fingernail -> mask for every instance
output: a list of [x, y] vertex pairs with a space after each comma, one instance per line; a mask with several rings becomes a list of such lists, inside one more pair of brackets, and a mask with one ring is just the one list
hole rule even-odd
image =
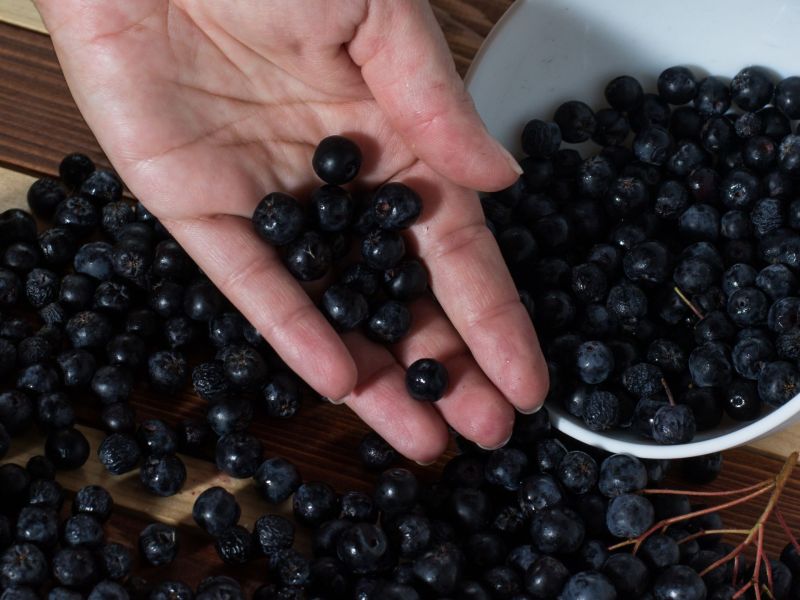
[[517, 408], [518, 412], [519, 412], [524, 415], [531, 415], [536, 413], [540, 411], [544, 404], [540, 404], [535, 407], [531, 409], [529, 409]]
[[509, 165], [516, 174], [521, 176], [524, 172], [521, 166], [518, 162], [514, 157], [505, 147], [498, 143], [498, 146], [505, 157]]
[[491, 451], [496, 450], [503, 447], [510, 441], [511, 437], [511, 435], [509, 435], [503, 442], [495, 446], [491, 447], [484, 446], [478, 443], [476, 443], [480, 448], [484, 450]]
[[321, 396], [321, 399], [330, 403], [336, 405], [342, 404], [344, 402], [344, 398], [338, 399], [331, 398], [326, 396]]
[[417, 464], [423, 467], [427, 467], [432, 465], [437, 461], [435, 460], [428, 461], [430, 462], [415, 461], [416, 463]]

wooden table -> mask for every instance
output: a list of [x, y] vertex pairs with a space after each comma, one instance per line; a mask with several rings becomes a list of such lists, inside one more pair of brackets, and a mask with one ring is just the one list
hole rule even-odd
[[[0, 23], [0, 166], [31, 175], [55, 174], [61, 157], [74, 150], [87, 153], [100, 164], [108, 164], [71, 98], [47, 36], [19, 26]], [[299, 417], [288, 422], [256, 422], [251, 429], [263, 442], [268, 455], [281, 454], [298, 464], [305, 478], [329, 481], [340, 491], [351, 489], [369, 490], [374, 477], [361, 469], [354, 451], [366, 427], [347, 409], [313, 401], [305, 404]], [[225, 572], [209, 542], [191, 524], [187, 509], [196, 490], [220, 480], [212, 465], [199, 461], [191, 462], [189, 471], [194, 477], [182, 501], [157, 501], [144, 497], [131, 477], [110, 479], [94, 459], [82, 470], [64, 476], [61, 481], [72, 491], [90, 479], [101, 477], [103, 484], [112, 487], [119, 508], [109, 524], [109, 536], [132, 545], [139, 531], [148, 522], [156, 518], [183, 525], [182, 550], [177, 561], [166, 570], [159, 570], [157, 577], [181, 577], [193, 585], [206, 575]], [[460, 73], [464, 74], [484, 37], [510, 4], [509, 0], [432, 0], [432, 5], [447, 37]], [[760, 449], [739, 449], [726, 452], [724, 472], [710, 488], [729, 489], [749, 484], [777, 471], [783, 460], [764, 452], [771, 449], [785, 452], [792, 445], [800, 446], [800, 438], [795, 431], [761, 444]], [[140, 417], [162, 418], [170, 424], [188, 416], [203, 418], [204, 404], [188, 392], [176, 399], [163, 399], [138, 393], [133, 400]], [[796, 529], [800, 529], [800, 471], [789, 483], [782, 504], [785, 516]], [[762, 506], [756, 502], [726, 512], [726, 524], [737, 529], [753, 523]], [[5, 7], [7, 20], [28, 25], [32, 23], [26, 0], [0, 0], [0, 21]], [[6, 175], [2, 183], [5, 198], [22, 207], [28, 178]], [[263, 561], [232, 572], [251, 589], [266, 579]], [[270, 511], [247, 490], [240, 491], [246, 508], [244, 519], [249, 524], [259, 513]], [[31, 452], [40, 452], [40, 441], [30, 439], [15, 443], [10, 456], [20, 462]], [[769, 531], [768, 546], [775, 553], [786, 541], [776, 526]], [[92, 409], [80, 410], [81, 424], [90, 428], [99, 426]], [[443, 461], [426, 469], [411, 465], [424, 478], [434, 478]], [[250, 488], [245, 484], [222, 480], [224, 484]], [[142, 575], [148, 578], [152, 573], [144, 568]], [[93, 441], [98, 434], [89, 429]]]

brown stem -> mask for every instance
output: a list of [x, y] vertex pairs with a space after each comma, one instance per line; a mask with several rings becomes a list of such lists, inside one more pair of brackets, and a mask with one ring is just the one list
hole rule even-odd
[[732, 600], [736, 600], [744, 595], [753, 585], [753, 581], [750, 580], [732, 596]]
[[775, 515], [779, 523], [786, 534], [790, 542], [798, 553], [800, 555], [800, 543], [793, 533], [791, 529], [782, 514], [779, 508], [776, 508]]
[[707, 508], [665, 519], [657, 523], [639, 537], [634, 539], [619, 543], [610, 547], [609, 550], [612, 551], [633, 544], [634, 546], [633, 553], [635, 554], [643, 541], [652, 534], [660, 529], [664, 530], [671, 525], [677, 523], [685, 521], [714, 512], [740, 505], [765, 493], [774, 487], [774, 483], [769, 486], [744, 496], [717, 506]]
[[756, 594], [756, 598], [760, 598], [760, 567], [763, 556], [763, 533], [764, 529], [763, 525], [758, 525], [758, 540], [755, 564], [753, 574], [753, 586]]
[[[757, 563], [763, 554], [763, 535], [764, 525], [772, 513], [798, 460], [798, 452], [793, 452], [788, 458], [775, 478], [773, 492], [761, 515], [743, 542], [733, 550], [704, 569], [700, 574], [702, 576], [724, 564], [739, 554], [752, 542], [755, 535], [759, 535], [760, 545], [757, 552]], [[758, 581], [757, 564], [755, 576], [755, 593], [760, 596]]]
[[650, 488], [641, 490], [642, 494], [654, 495], [658, 494], [671, 495], [679, 495], [709, 497], [727, 496], [745, 493], [764, 487], [773, 485], [773, 479], [767, 479], [755, 484], [742, 488], [733, 490], [717, 491], [694, 491]]
[[694, 303], [682, 292], [678, 286], [674, 286], [674, 290], [681, 300], [698, 318], [702, 320], [704, 316]]
[[673, 395], [669, 386], [664, 377], [660, 379], [661, 383], [664, 389], [668, 399], [670, 405], [675, 406], [675, 403]]
[[709, 535], [745, 535], [749, 533], [749, 530], [745, 529], [713, 529], [711, 530], [702, 530], [689, 535], [679, 540], [677, 543], [682, 544]]

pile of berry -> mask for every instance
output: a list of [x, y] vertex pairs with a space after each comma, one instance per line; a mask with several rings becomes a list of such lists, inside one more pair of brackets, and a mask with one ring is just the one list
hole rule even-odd
[[[333, 277], [334, 281], [323, 293], [320, 304], [331, 323], [341, 332], [361, 327], [373, 341], [388, 344], [398, 342], [409, 332], [412, 315], [406, 304], [425, 293], [428, 287], [427, 271], [418, 259], [406, 256], [406, 244], [400, 232], [415, 223], [422, 210], [422, 201], [415, 191], [400, 182], [387, 182], [359, 203], [342, 185], [351, 183], [360, 172], [362, 157], [360, 149], [352, 140], [341, 136], [331, 136], [322, 140], [316, 148], [312, 161], [314, 172], [326, 183], [311, 193], [307, 208], [291, 195], [275, 191], [264, 197], [255, 209], [252, 218], [256, 231], [266, 242], [280, 249], [284, 263], [291, 274], [301, 282]], [[449, 380], [445, 368], [435, 360], [422, 358], [409, 365], [406, 382], [410, 396], [421, 401], [437, 401], [445, 393]], [[354, 237], [361, 239], [356, 259], [351, 257]]]
[[[484, 198], [484, 209], [526, 304], [531, 308], [551, 368], [551, 398], [593, 430], [627, 429], [663, 444], [688, 443], [698, 431], [714, 430], [725, 417], [744, 422], [758, 418], [765, 406], [778, 408], [800, 392], [800, 291], [800, 200], [797, 195], [800, 172], [800, 136], [792, 132], [791, 120], [800, 118], [800, 77], [789, 77], [775, 84], [764, 70], [752, 66], [741, 70], [728, 85], [715, 76], [699, 79], [686, 67], [667, 68], [658, 78], [658, 94], [645, 93], [637, 80], [624, 75], [608, 83], [604, 93], [609, 106], [596, 111], [578, 100], [563, 103], [550, 122], [531, 120], [522, 133], [524, 175], [513, 187]], [[590, 140], [603, 148], [586, 158], [560, 143], [582, 143]]]
[[[55, 466], [43, 456], [34, 457], [25, 468], [10, 464], [0, 466], [0, 583], [5, 598], [36, 598], [46, 592], [51, 600], [100, 599], [244, 599], [244, 592], [235, 578], [235, 567], [255, 560], [264, 562], [270, 581], [254, 591], [254, 600], [304, 599], [419, 600], [427, 598], [532, 600], [727, 599], [753, 575], [753, 564], [743, 556], [699, 575], [733, 548], [717, 534], [703, 532], [724, 528], [718, 513], [709, 510], [680, 519], [699, 508], [687, 495], [640, 493], [646, 487], [655, 492], [669, 467], [668, 461], [641, 461], [628, 455], [609, 455], [561, 441], [552, 432], [546, 408], [534, 415], [520, 417], [507, 447], [487, 452], [465, 442], [460, 455], [447, 462], [438, 481], [425, 484], [406, 468], [390, 467], [393, 451], [372, 435], [361, 448], [365, 466], [380, 471], [371, 494], [349, 491], [339, 494], [324, 482], [303, 482], [293, 464], [276, 457], [262, 464], [254, 478], [255, 486], [269, 505], [292, 498], [293, 519], [270, 513], [257, 519], [251, 531], [239, 524], [241, 510], [235, 498], [221, 487], [208, 488], [197, 497], [192, 514], [197, 524], [212, 538], [221, 560], [230, 567], [228, 574], [207, 578], [194, 590], [182, 580], [145, 581], [134, 573], [135, 555], [127, 546], [107, 542], [102, 528], [114, 505], [107, 491], [92, 485], [77, 492], [70, 517], [61, 525], [58, 517], [65, 493], [54, 479]], [[140, 563], [159, 567], [170, 564], [181, 550], [176, 529], [160, 524], [145, 526], [137, 540]], [[800, 593], [800, 551], [789, 542], [778, 560], [770, 562], [771, 597], [779, 600], [797, 598]], [[685, 462], [684, 470], [698, 482], [715, 477], [721, 464], [718, 456]], [[313, 556], [305, 556], [294, 548], [297, 523], [311, 540]], [[650, 532], [636, 552], [608, 549], [618, 542]], [[678, 521], [662, 530], [652, 526], [665, 518]]]
[[[89, 157], [76, 153], [62, 159], [59, 179], [41, 178], [28, 191], [28, 203], [34, 215], [52, 224], [39, 232], [33, 216], [16, 208], [0, 214], [0, 410], [0, 457], [8, 450], [9, 439], [35, 424], [46, 433], [45, 453], [58, 469], [79, 468], [91, 451], [85, 437], [74, 427], [76, 411], [96, 410], [108, 435], [97, 450], [102, 464], [115, 476], [139, 468], [142, 485], [152, 493], [165, 496], [176, 493], [184, 484], [186, 469], [177, 452], [199, 454], [214, 446], [217, 466], [232, 477], [251, 477], [262, 460], [262, 443], [246, 431], [257, 411], [274, 418], [289, 418], [298, 411], [304, 390], [298, 377], [286, 368], [251, 325], [237, 312], [142, 204], [124, 199], [122, 183], [111, 171], [97, 170]], [[144, 379], [155, 394], [176, 395], [191, 383], [199, 396], [208, 402], [206, 421], [184, 420], [174, 428], [156, 419], [138, 423], [129, 399], [136, 381]]]

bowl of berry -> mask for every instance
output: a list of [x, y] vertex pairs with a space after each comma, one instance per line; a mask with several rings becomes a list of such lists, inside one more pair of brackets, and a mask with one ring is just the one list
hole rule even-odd
[[784, 2], [749, 3], [737, 0], [720, 9], [715, 3], [566, 0], [551, 2], [517, 0], [490, 34], [467, 75], [467, 86], [490, 131], [517, 155], [524, 172], [514, 187], [483, 196], [485, 214], [536, 325], [550, 367], [551, 389], [547, 404], [557, 429], [593, 446], [646, 458], [677, 458], [707, 454], [754, 441], [800, 420], [800, 135], [795, 133], [800, 107], [800, 72], [795, 63], [800, 7]]

